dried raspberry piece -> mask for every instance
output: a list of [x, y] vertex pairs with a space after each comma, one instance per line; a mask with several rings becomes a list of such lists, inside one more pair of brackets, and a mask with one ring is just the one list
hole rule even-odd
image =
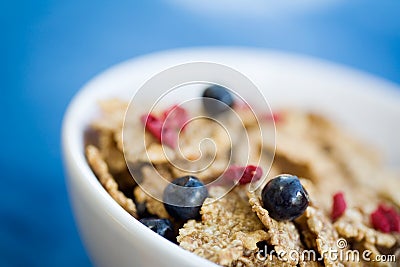
[[283, 115], [281, 113], [275, 112], [273, 113], [269, 113], [264, 115], [264, 119], [267, 121], [275, 121], [273, 122], [278, 123], [282, 121], [283, 119]]
[[163, 122], [155, 116], [151, 114], [147, 114], [149, 115], [142, 115], [140, 119], [141, 119], [141, 121], [144, 125], [146, 130], [150, 132], [157, 140], [161, 141], [161, 132], [163, 124]]
[[255, 181], [259, 180], [262, 176], [263, 173], [261, 167], [252, 165], [249, 165], [245, 167], [244, 172], [242, 176], [239, 181], [240, 184], [245, 184], [249, 183], [254, 180]]
[[390, 232], [390, 225], [385, 215], [385, 212], [381, 210], [381, 209], [380, 205], [377, 210], [374, 211], [371, 215], [371, 222], [374, 228], [381, 231], [381, 232], [388, 233]]
[[390, 208], [382, 204], [380, 204], [377, 209], [372, 213], [370, 218], [372, 224], [375, 229], [380, 230], [380, 231], [385, 233], [394, 232], [400, 232], [400, 214], [397, 213], [394, 209], [395, 208]]
[[234, 181], [238, 181], [241, 177], [244, 172], [244, 167], [239, 166], [235, 165], [232, 165], [224, 172], [223, 177], [227, 179], [224, 180]]
[[230, 180], [239, 182], [239, 184], [246, 184], [252, 182], [250, 181], [255, 181], [259, 180], [262, 176], [263, 172], [261, 167], [252, 165], [244, 166], [231, 165], [224, 174], [224, 178], [225, 177]]
[[188, 122], [189, 118], [186, 110], [182, 108], [177, 105], [174, 105], [169, 108], [165, 110], [160, 118], [158, 118], [152, 114], [142, 115], [141, 120], [145, 127], [160, 143], [165, 144], [172, 148], [175, 148], [177, 143], [179, 131], [184, 128], [185, 124]]
[[334, 221], [340, 217], [341, 216], [342, 216], [345, 211], [347, 207], [347, 205], [345, 201], [343, 192], [337, 192], [333, 197], [333, 201], [331, 217], [333, 221]]
[[173, 129], [164, 126], [162, 129], [161, 138], [161, 139], [160, 143], [165, 144], [171, 148], [175, 148], [177, 144], [178, 138], [178, 132]]
[[162, 120], [164, 121], [166, 127], [173, 129], [179, 130], [183, 130], [186, 123], [188, 122], [189, 118], [187, 111], [183, 108], [178, 105], [174, 105], [164, 111], [162, 116]]
[[142, 123], [145, 125], [145, 129], [151, 133], [160, 143], [165, 144], [172, 148], [175, 148], [177, 142], [178, 136], [177, 132], [170, 128], [165, 126], [164, 122], [155, 116], [151, 114], [147, 114], [149, 115], [142, 115], [141, 118]]
[[391, 231], [394, 232], [400, 232], [400, 214], [396, 213], [397, 212], [393, 209], [395, 208], [391, 208], [386, 212], [388, 212], [386, 217], [387, 217], [391, 226]]

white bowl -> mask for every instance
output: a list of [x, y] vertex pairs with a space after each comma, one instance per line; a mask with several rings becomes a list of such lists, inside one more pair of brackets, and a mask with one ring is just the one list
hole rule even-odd
[[95, 265], [100, 266], [216, 266], [210, 262], [182, 249], [159, 236], [144, 226], [122, 209], [105, 191], [92, 172], [85, 159], [83, 144], [83, 131], [95, 115], [98, 100], [113, 97], [119, 97], [129, 100], [135, 90], [153, 75], [171, 66], [190, 61], [209, 61], [225, 64], [238, 70], [249, 77], [265, 94], [273, 109], [279, 106], [290, 106], [318, 110], [331, 116], [365, 140], [381, 148], [387, 156], [387, 163], [395, 167], [400, 166], [400, 96], [400, 89], [393, 84], [350, 69], [313, 59], [270, 51], [251, 49], [223, 48], [200, 48], [162, 52], [127, 61], [109, 69], [85, 85], [72, 101], [66, 113], [63, 124], [62, 139], [64, 161], [70, 198], [80, 233], [90, 257]]

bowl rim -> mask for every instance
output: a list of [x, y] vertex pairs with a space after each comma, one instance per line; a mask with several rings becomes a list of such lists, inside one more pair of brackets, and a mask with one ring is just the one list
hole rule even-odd
[[[189, 55], [195, 54], [197, 58], [206, 55], [215, 55], [220, 53], [233, 55], [242, 54], [257, 56], [257, 54], [269, 55], [275, 57], [280, 57], [286, 59], [294, 59], [311, 63], [333, 70], [339, 70], [351, 73], [350, 75], [360, 76], [364, 79], [367, 78], [376, 83], [386, 85], [382, 88], [394, 88], [385, 91], [390, 95], [394, 97], [397, 102], [400, 97], [400, 91], [395, 83], [378, 78], [357, 70], [348, 67], [322, 60], [313, 58], [306, 56], [277, 51], [256, 48], [234, 47], [200, 47], [196, 48], [176, 49], [157, 52], [134, 58], [128, 60], [115, 65], [101, 72], [81, 87], [70, 103], [65, 113], [62, 125], [62, 149], [64, 164], [66, 161], [81, 172], [80, 177], [73, 177], [79, 180], [84, 190], [87, 190], [87, 194], [96, 199], [101, 207], [106, 212], [116, 220], [131, 233], [142, 232], [148, 238], [154, 239], [154, 245], [166, 250], [169, 253], [176, 255], [183, 262], [189, 262], [192, 264], [204, 266], [218, 266], [213, 263], [186, 250], [176, 245], [172, 246], [170, 242], [152, 231], [135, 219], [118, 204], [108, 193], [103, 187], [95, 176], [85, 158], [82, 143], [78, 141], [82, 136], [79, 125], [83, 121], [79, 121], [82, 112], [80, 112], [82, 106], [88, 101], [97, 101], [93, 97], [99, 84], [128, 69], [150, 64], [156, 60], [161, 59], [171, 59], [175, 57], [182, 59]], [[68, 174], [66, 179], [72, 179]]]

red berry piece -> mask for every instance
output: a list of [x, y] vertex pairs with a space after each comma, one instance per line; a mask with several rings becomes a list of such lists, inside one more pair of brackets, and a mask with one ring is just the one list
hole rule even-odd
[[244, 166], [231, 165], [224, 174], [224, 178], [225, 177], [230, 180], [239, 182], [239, 184], [246, 184], [252, 182], [250, 181], [255, 181], [259, 180], [262, 176], [263, 172], [261, 167], [252, 165]]
[[189, 118], [187, 111], [183, 108], [177, 105], [174, 105], [169, 108], [163, 112], [162, 119], [164, 122], [166, 127], [177, 130], [183, 130], [186, 123], [188, 122]]
[[161, 135], [161, 139], [160, 143], [164, 144], [174, 149], [176, 147], [178, 139], [178, 132], [175, 130], [164, 126], [162, 129]]
[[140, 119], [141, 119], [141, 121], [144, 125], [146, 130], [150, 132], [158, 141], [161, 141], [161, 134], [163, 123], [162, 121], [153, 115], [151, 114], [147, 114], [149, 115], [142, 115]]
[[337, 192], [333, 197], [333, 201], [332, 212], [331, 217], [333, 221], [337, 220], [339, 217], [343, 215], [347, 207], [347, 205], [345, 201], [344, 194], [341, 192]]
[[165, 144], [172, 148], [175, 148], [177, 144], [178, 136], [179, 131], [184, 128], [185, 124], [188, 122], [189, 118], [187, 111], [177, 105], [174, 105], [169, 108], [165, 110], [160, 119], [152, 114], [142, 115], [141, 122], [145, 125], [145, 129], [153, 135], [160, 143]]
[[230, 181], [238, 181], [241, 177], [244, 171], [244, 167], [235, 165], [231, 165], [225, 172], [223, 175], [223, 177]]
[[381, 231], [382, 232], [386, 233], [395, 232], [400, 232], [400, 214], [397, 213], [394, 209], [395, 208], [390, 208], [382, 204], [378, 206], [378, 208], [370, 215], [371, 222], [374, 228]]
[[145, 125], [145, 129], [151, 133], [160, 143], [165, 144], [172, 148], [175, 148], [177, 143], [178, 135], [176, 131], [166, 126], [163, 121], [151, 114], [147, 114], [149, 115], [143, 115], [141, 118], [142, 123]]
[[263, 172], [260, 166], [249, 165], [245, 167], [243, 174], [239, 181], [240, 184], [246, 184], [251, 182], [252, 181], [258, 181], [262, 176]]
[[371, 222], [374, 228], [381, 231], [381, 232], [388, 233], [390, 232], [390, 225], [385, 215], [385, 213], [381, 208], [381, 206], [379, 206], [377, 210], [374, 211], [371, 215]]
[[282, 121], [283, 119], [283, 115], [280, 113], [267, 113], [269, 114], [265, 114], [264, 119], [267, 121], [275, 121], [273, 122], [278, 123]]
[[396, 213], [397, 212], [393, 209], [395, 208], [390, 208], [387, 212], [387, 217], [389, 221], [389, 223], [391, 227], [391, 231], [394, 232], [400, 232], [400, 214]]

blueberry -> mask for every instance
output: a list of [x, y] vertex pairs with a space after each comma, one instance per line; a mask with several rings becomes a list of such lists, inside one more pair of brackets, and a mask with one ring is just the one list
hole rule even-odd
[[176, 239], [174, 231], [173, 226], [170, 220], [166, 219], [152, 218], [144, 218], [139, 220], [139, 221], [153, 231], [165, 238], [173, 242], [176, 242]]
[[261, 194], [263, 207], [268, 210], [270, 216], [277, 220], [292, 220], [300, 216], [307, 208], [309, 203], [309, 197], [307, 192], [301, 184], [299, 180], [296, 176], [288, 175], [279, 175], [268, 182], [263, 189]]
[[204, 201], [208, 196], [207, 188], [203, 184], [203, 183], [193, 176], [186, 176], [175, 179], [165, 188], [163, 195], [163, 200], [165, 208], [169, 214], [173, 217], [178, 220], [186, 221], [190, 219], [198, 219], [200, 216], [200, 208]]
[[216, 85], [215, 85], [208, 87], [203, 93], [203, 105], [207, 113], [214, 116], [219, 114], [227, 110], [231, 107], [233, 106], [234, 102], [233, 98], [229, 91], [224, 87]]

